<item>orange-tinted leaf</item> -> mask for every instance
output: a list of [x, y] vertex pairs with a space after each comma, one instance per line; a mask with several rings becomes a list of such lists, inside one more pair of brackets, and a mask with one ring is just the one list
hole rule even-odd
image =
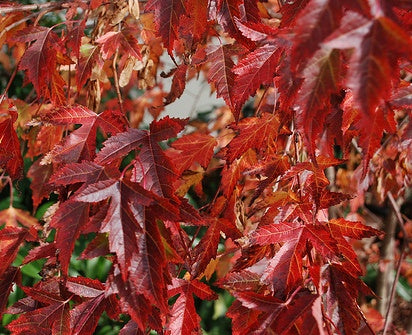
[[24, 240], [27, 234], [27, 230], [22, 228], [12, 227], [8, 226], [0, 230], [0, 252], [2, 256], [2, 262], [0, 262], [0, 276], [2, 276], [5, 271], [14, 260], [17, 254], [19, 248], [21, 244]]
[[6, 209], [1, 211], [0, 212], [0, 226], [4, 223], [9, 226], [19, 227], [19, 224], [27, 228], [33, 227], [38, 230], [42, 227], [40, 226], [37, 220], [27, 212], [17, 208], [10, 207]]
[[132, 56], [138, 59], [141, 59], [140, 48], [137, 40], [135, 36], [139, 33], [135, 28], [126, 27], [126, 28], [120, 31], [116, 32], [112, 31], [105, 34], [97, 39], [96, 43], [100, 44], [102, 52], [104, 58], [107, 59], [111, 58], [118, 48], [121, 54]]
[[20, 270], [18, 267], [14, 267], [10, 266], [5, 272], [0, 274], [0, 316], [2, 316], [4, 311], [7, 306], [8, 300], [9, 295], [15, 283], [20, 284], [21, 284], [21, 275]]
[[[107, 110], [100, 114], [98, 114], [82, 106], [72, 106], [70, 107], [60, 107], [52, 113], [45, 116], [44, 118], [55, 124], [70, 124], [79, 123], [83, 125], [74, 131], [67, 137], [63, 141], [62, 145], [56, 145], [50, 154], [54, 162], [59, 162], [74, 163], [84, 159], [91, 160], [95, 157], [96, 147], [96, 134], [98, 126], [105, 132], [115, 134], [125, 130], [125, 125], [124, 120], [119, 112], [111, 111]], [[113, 118], [113, 114], [117, 116], [117, 118]]]
[[172, 157], [172, 161], [175, 165], [179, 174], [185, 170], [189, 169], [194, 162], [198, 162], [202, 167], [207, 168], [208, 165], [213, 154], [213, 150], [217, 143], [214, 137], [204, 134], [196, 133], [186, 135], [173, 142], [172, 147], [182, 152], [177, 154]]
[[261, 117], [252, 117], [243, 119], [236, 125], [231, 126], [239, 134], [229, 143], [229, 151], [227, 157], [230, 162], [239, 157], [249, 149], [252, 148], [257, 150], [257, 151], [266, 149], [268, 147], [275, 145], [275, 141], [279, 133], [279, 126], [280, 126], [278, 118], [274, 115], [266, 113]]
[[356, 221], [348, 221], [342, 218], [338, 219], [333, 219], [328, 222], [328, 225], [332, 231], [338, 232], [342, 235], [350, 238], [359, 239], [378, 235], [382, 235], [382, 232], [378, 230], [371, 227], [365, 225], [360, 222]]
[[228, 274], [224, 278], [220, 279], [218, 283], [220, 287], [232, 290], [244, 291], [249, 290], [258, 291], [262, 287], [261, 278], [259, 274], [251, 272], [245, 270], [240, 272], [233, 272]]
[[195, 43], [200, 41], [203, 36], [207, 33], [209, 27], [208, 18], [208, 0], [199, 0], [197, 1], [187, 1], [185, 4], [187, 13], [190, 13], [190, 15], [181, 17], [181, 28], [183, 36], [191, 36], [187, 38], [189, 39], [193, 38]]

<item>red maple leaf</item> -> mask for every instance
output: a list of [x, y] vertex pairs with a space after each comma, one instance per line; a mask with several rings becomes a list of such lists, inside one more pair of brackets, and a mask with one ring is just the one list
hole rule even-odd
[[228, 106], [234, 109], [235, 103], [235, 96], [233, 95], [234, 75], [232, 71], [234, 64], [232, 57], [235, 53], [234, 47], [231, 45], [220, 45], [216, 46], [210, 46], [207, 50], [207, 59], [211, 66], [208, 72], [207, 78], [209, 83], [213, 83], [216, 89], [217, 97], [222, 97]]
[[132, 56], [137, 59], [141, 59], [140, 49], [138, 41], [135, 36], [139, 33], [136, 29], [130, 27], [126, 27], [120, 31], [115, 32], [113, 31], [108, 32], [102, 36], [97, 39], [96, 42], [101, 45], [102, 52], [103, 58], [107, 59], [111, 58], [114, 53], [119, 49], [123, 55]]
[[145, 10], [154, 11], [155, 15], [155, 20], [156, 24], [159, 34], [162, 38], [164, 45], [167, 49], [169, 54], [171, 54], [174, 46], [174, 42], [179, 39], [179, 31], [180, 21], [181, 17], [186, 14], [185, 6], [182, 0], [150, 0], [146, 3]]
[[[40, 282], [33, 287], [23, 287], [24, 292], [29, 296], [24, 301], [20, 300], [21, 303], [8, 309], [8, 313], [15, 314], [23, 313], [17, 319], [13, 321], [7, 326], [9, 330], [16, 333], [57, 334], [67, 335], [71, 334], [69, 312], [69, 303], [72, 297], [66, 291], [60, 289], [57, 279], [52, 279], [46, 282]], [[36, 300], [41, 305], [33, 304]]]
[[275, 44], [267, 44], [250, 53], [232, 69], [236, 76], [232, 94], [235, 97], [234, 112], [235, 119], [238, 120], [241, 109], [243, 105], [249, 97], [255, 94], [257, 89], [263, 84], [270, 84], [273, 80], [279, 61], [281, 54], [281, 48]]
[[[105, 217], [102, 223], [101, 232], [109, 232], [109, 243], [110, 251], [116, 254], [122, 272], [122, 276], [125, 281], [128, 276], [128, 271], [133, 256], [139, 253], [136, 233], [142, 231], [143, 210], [142, 206], [147, 206], [151, 204], [153, 200], [152, 194], [148, 191], [144, 190], [139, 184], [121, 180], [110, 179], [91, 184], [77, 194], [74, 200], [85, 202], [94, 203], [110, 198], [110, 204]], [[141, 216], [136, 217], [139, 212]]]
[[172, 147], [180, 151], [178, 155], [174, 154], [174, 155], [170, 157], [173, 163], [176, 167], [177, 172], [180, 173], [190, 168], [194, 162], [198, 162], [202, 167], [207, 168], [213, 154], [213, 150], [217, 143], [214, 137], [209, 135], [205, 134], [194, 133], [194, 134], [185, 135], [172, 143]]
[[39, 26], [29, 27], [19, 31], [14, 35], [13, 39], [18, 42], [35, 42], [30, 45], [24, 54], [19, 65], [20, 69], [27, 71], [28, 78], [32, 82], [35, 89], [39, 96], [49, 97], [58, 104], [64, 103], [65, 98], [63, 97], [62, 86], [65, 82], [56, 70], [57, 60], [57, 51], [61, 51], [61, 41], [57, 34], [51, 30], [54, 28], [48, 28]]
[[105, 132], [113, 134], [119, 133], [125, 129], [125, 124], [124, 119], [120, 112], [107, 110], [100, 114], [98, 114], [82, 106], [73, 106], [71, 107], [61, 107], [51, 113], [44, 116], [44, 119], [54, 124], [59, 125], [82, 124], [82, 126], [72, 132], [69, 136], [64, 139], [62, 144], [54, 147], [50, 154], [54, 162], [59, 162], [72, 163], [80, 161], [83, 159], [92, 160], [95, 156], [96, 148], [95, 139], [98, 126]]
[[168, 327], [172, 334], [190, 335], [200, 330], [200, 318], [196, 313], [193, 295], [194, 294], [203, 300], [212, 300], [217, 299], [217, 295], [206, 285], [196, 279], [190, 280], [189, 281], [175, 278], [169, 287], [169, 291], [168, 293], [170, 297], [180, 293], [171, 310], [171, 318]]
[[[247, 291], [245, 292], [236, 292], [235, 295], [244, 307], [260, 311], [259, 316], [253, 324], [246, 325], [251, 328], [253, 334], [265, 334], [269, 332], [275, 332], [279, 334], [287, 334], [289, 330], [299, 318], [309, 317], [305, 312], [309, 309], [317, 296], [307, 291], [298, 292], [295, 296], [285, 302], [270, 295], [265, 295]], [[242, 314], [235, 314], [232, 309], [232, 318], [237, 319], [242, 318]]]
[[74, 335], [75, 334], [82, 334], [89, 335], [93, 334], [102, 313], [106, 311], [111, 318], [116, 319], [120, 311], [117, 298], [114, 297], [114, 295], [106, 296], [105, 286], [97, 280], [92, 280], [88, 278], [80, 277], [70, 277], [66, 284], [68, 291], [84, 299], [85, 300], [70, 310], [70, 327]]
[[9, 108], [8, 109], [8, 117], [1, 119], [0, 126], [0, 165], [6, 169], [12, 179], [20, 178], [22, 171], [23, 161], [21, 153], [20, 142], [17, 136], [16, 132], [14, 128], [14, 123], [17, 119], [17, 113]]

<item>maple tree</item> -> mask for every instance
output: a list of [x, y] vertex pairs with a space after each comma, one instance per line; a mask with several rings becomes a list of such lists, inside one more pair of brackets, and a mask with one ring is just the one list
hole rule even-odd
[[[208, 327], [202, 320], [199, 305], [225, 297], [232, 302], [225, 315], [231, 319], [230, 331], [234, 334], [367, 334], [403, 330], [390, 322], [394, 291], [400, 274], [411, 283], [410, 248], [412, 220], [400, 208], [410, 192], [412, 165], [411, 80], [412, 76], [411, 3], [399, 0], [186, 0], [63, 1], [28, 4], [9, 1], [0, 3], [0, 63], [7, 76], [0, 98], [0, 157], [3, 209], [0, 213], [0, 311], [9, 316], [5, 326], [12, 334], [94, 334], [102, 317], [121, 325], [120, 334], [195, 334]], [[210, 84], [211, 92], [225, 104], [202, 117], [170, 118], [163, 111], [184, 93], [187, 82], [200, 76]], [[393, 242], [397, 224], [399, 245], [391, 249], [396, 272], [387, 304], [376, 311], [377, 294], [361, 280], [372, 261], [379, 262], [379, 246]], [[367, 197], [372, 195], [376, 204], [387, 204], [394, 222], [368, 219]], [[75, 269], [75, 263], [98, 259], [108, 266], [104, 273], [95, 277]], [[27, 280], [28, 265], [35, 270], [34, 280]], [[29, 184], [30, 193], [22, 195], [23, 183]], [[24, 87], [17, 91], [15, 81], [23, 79]], [[20, 205], [15, 199], [25, 196], [27, 201]], [[173, 60], [172, 68], [167, 68], [165, 58]], [[19, 298], [11, 299], [18, 286]]]

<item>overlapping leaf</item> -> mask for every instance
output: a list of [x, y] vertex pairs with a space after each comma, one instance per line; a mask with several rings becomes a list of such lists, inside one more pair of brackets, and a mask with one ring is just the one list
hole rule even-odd
[[238, 120], [241, 109], [243, 105], [249, 97], [255, 94], [257, 89], [263, 84], [267, 84], [272, 83], [281, 53], [281, 49], [278, 45], [268, 44], [258, 48], [243, 59], [232, 69], [236, 76], [232, 94], [235, 97], [234, 112], [235, 119]]
[[179, 34], [180, 18], [186, 14], [184, 3], [182, 0], [149, 0], [146, 5], [145, 9], [150, 11], [154, 11], [155, 15], [155, 20], [159, 34], [162, 38], [162, 40], [170, 55], [171, 54], [174, 46], [174, 42], [179, 39]]
[[14, 111], [9, 109], [9, 117], [8, 117], [0, 122], [0, 166], [5, 167], [11, 178], [15, 179], [20, 177], [22, 172], [23, 161], [21, 153], [20, 143], [13, 125], [17, 118], [17, 113]]

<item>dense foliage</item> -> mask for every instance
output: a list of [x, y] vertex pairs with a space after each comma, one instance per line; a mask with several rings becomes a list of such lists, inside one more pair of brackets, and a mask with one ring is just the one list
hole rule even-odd
[[[405, 324], [390, 326], [393, 289], [401, 277], [407, 292], [412, 274], [407, 248], [412, 224], [402, 206], [407, 199], [411, 181], [412, 161], [411, 84], [411, 3], [400, 0], [147, 0], [69, 0], [35, 3], [1, 2], [0, 7], [0, 53], [2, 94], [0, 98], [0, 154], [2, 197], [0, 241], [0, 309], [5, 327], [13, 334], [107, 334], [121, 327], [120, 334], [190, 334], [204, 332], [243, 334], [367, 334], [400, 330]], [[200, 77], [210, 82], [211, 93], [224, 100], [224, 106], [189, 119], [164, 116], [164, 108], [183, 95], [187, 81]], [[361, 279], [379, 262], [378, 272], [396, 272], [395, 279], [377, 284], [390, 290], [376, 292], [388, 301], [378, 313], [375, 293]], [[367, 208], [366, 203], [386, 211], [381, 220]], [[378, 262], [389, 254], [383, 251], [390, 241], [391, 260]], [[174, 63], [171, 69], [163, 64], [166, 58]]]

